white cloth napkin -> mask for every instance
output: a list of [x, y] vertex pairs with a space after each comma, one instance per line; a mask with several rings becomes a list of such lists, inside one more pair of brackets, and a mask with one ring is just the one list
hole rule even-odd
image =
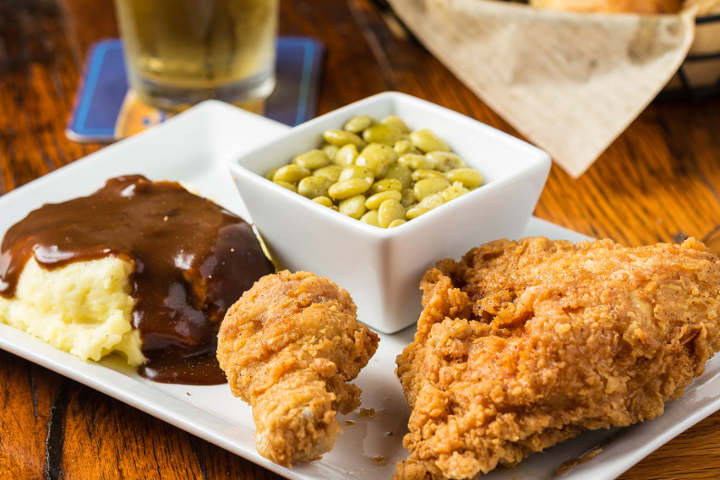
[[526, 5], [482, 0], [389, 0], [396, 13], [426, 47], [487, 104], [530, 141], [548, 152], [559, 166], [575, 178], [579, 177], [628, 126], [667, 83], [683, 61], [693, 40], [695, 7], [678, 15], [584, 14], [534, 9]]

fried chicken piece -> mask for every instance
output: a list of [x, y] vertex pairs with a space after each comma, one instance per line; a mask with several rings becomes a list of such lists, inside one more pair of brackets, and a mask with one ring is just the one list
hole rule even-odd
[[471, 479], [500, 465], [512, 466], [528, 455], [575, 436], [583, 430], [625, 426], [661, 415], [666, 401], [679, 398], [693, 379], [703, 373], [705, 362], [720, 348], [720, 262], [699, 242], [691, 238], [680, 245], [665, 244], [627, 249], [608, 240], [575, 244], [541, 238], [528, 238], [515, 242], [500, 239], [471, 250], [458, 262], [443, 259], [427, 271], [421, 283], [424, 307], [415, 339], [397, 359], [397, 373], [412, 411], [403, 445], [412, 453], [405, 462], [399, 462], [393, 479]]
[[305, 272], [291, 273], [284, 271], [278, 274], [264, 276], [229, 309], [219, 331], [218, 360], [227, 377], [233, 394], [248, 402], [253, 408], [253, 416], [256, 427], [256, 448], [261, 455], [283, 466], [290, 466], [292, 462], [314, 460], [331, 450], [338, 435], [342, 430], [336, 416], [337, 411], [347, 414], [360, 405], [360, 388], [347, 382], [354, 379], [374, 354], [380, 338], [356, 320], [356, 307], [348, 292], [327, 279]]

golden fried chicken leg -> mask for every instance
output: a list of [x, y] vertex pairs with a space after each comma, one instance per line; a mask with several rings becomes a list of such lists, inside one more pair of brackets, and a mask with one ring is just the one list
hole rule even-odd
[[290, 273], [286, 271], [263, 277], [229, 309], [219, 331], [218, 359], [227, 376], [233, 394], [248, 402], [253, 408], [253, 416], [256, 426], [256, 448], [261, 455], [283, 466], [296, 462], [318, 459], [332, 448], [341, 428], [336, 416], [337, 410], [346, 415], [359, 406], [361, 390], [355, 385], [346, 383], [356, 377], [376, 351], [379, 340], [378, 336], [356, 321], [356, 307], [348, 292], [327, 279], [306, 272]]
[[695, 377], [703, 373], [706, 361], [720, 349], [720, 262], [700, 243], [691, 238], [680, 245], [662, 244], [637, 248], [624, 248], [608, 240], [577, 244], [534, 237], [514, 242], [500, 239], [469, 251], [460, 262], [445, 259], [426, 272], [421, 284], [424, 305], [415, 339], [397, 359], [397, 373], [412, 411], [404, 445], [412, 453], [406, 462], [399, 462], [394, 479], [470, 479], [495, 468], [499, 464], [512, 466], [528, 455], [578, 435], [582, 430], [624, 426], [662, 415], [665, 401], [679, 398]]

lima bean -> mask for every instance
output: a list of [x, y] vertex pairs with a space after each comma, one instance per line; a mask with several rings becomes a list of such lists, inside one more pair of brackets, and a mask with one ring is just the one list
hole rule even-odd
[[342, 167], [346, 167], [354, 164], [356, 159], [358, 155], [358, 150], [356, 145], [352, 144], [347, 144], [339, 149], [335, 156], [333, 160], [335, 164]]
[[393, 148], [398, 156], [401, 156], [406, 154], [411, 153], [419, 154], [420, 152], [412, 146], [411, 140], [407, 139], [401, 139], [394, 144]]
[[325, 143], [321, 146], [321, 150], [323, 150], [328, 157], [330, 159], [334, 159], [334, 158], [336, 154], [339, 149], [336, 145], [332, 145], [327, 143]]
[[331, 208], [333, 207], [333, 200], [326, 196], [320, 196], [318, 197], [312, 199], [312, 200], [317, 203], [326, 207]]
[[434, 134], [431, 130], [425, 129], [415, 131], [410, 134], [410, 139], [413, 145], [424, 153], [435, 151], [450, 151], [450, 149], [446, 142], [445, 142]]
[[280, 167], [273, 176], [273, 181], [277, 182], [281, 181], [296, 185], [301, 180], [311, 174], [310, 170], [308, 168], [295, 164], [291, 164]]
[[338, 206], [338, 211], [343, 214], [358, 220], [362, 217], [366, 210], [365, 203], [365, 197], [362, 195], [356, 195], [345, 199], [340, 202]]
[[433, 194], [426, 197], [422, 199], [418, 205], [420, 207], [431, 209], [437, 208], [445, 203], [441, 196], [438, 194]]
[[272, 168], [265, 176], [265, 178], [271, 181], [273, 181], [274, 174], [278, 171], [280, 167], [274, 167], [276, 168]]
[[382, 177], [386, 173], [388, 166], [397, 160], [397, 156], [393, 149], [390, 146], [378, 143], [372, 143], [363, 149], [359, 156], [355, 160], [355, 165], [368, 167], [375, 177]]
[[362, 216], [360, 220], [363, 222], [373, 226], [380, 227], [379, 223], [378, 222], [378, 210], [369, 210]]
[[422, 207], [416, 206], [412, 208], [411, 208], [406, 211], [406, 217], [410, 220], [414, 219], [430, 211], [430, 209]]
[[416, 203], [415, 193], [413, 189], [410, 188], [406, 188], [401, 191], [402, 196], [401, 203], [407, 210]]
[[336, 183], [329, 187], [328, 192], [329, 196], [335, 200], [340, 200], [362, 194], [368, 190], [372, 183], [362, 178], [350, 178]]
[[436, 162], [436, 168], [441, 171], [445, 172], [454, 169], [467, 167], [467, 163], [454, 153], [441, 151], [434, 151], [426, 154], [427, 157], [430, 158]]
[[366, 143], [378, 143], [390, 146], [394, 145], [402, 136], [402, 132], [395, 126], [387, 124], [376, 124], [369, 127], [363, 131], [363, 138]]
[[437, 194], [433, 194], [426, 197], [416, 206], [410, 209], [406, 213], [407, 219], [413, 219], [428, 212], [429, 211], [442, 205], [444, 201], [441, 196]]
[[411, 177], [412, 181], [417, 181], [428, 178], [433, 178], [446, 179], [446, 177], [440, 172], [436, 170], [424, 169], [419, 169], [412, 172]]
[[398, 163], [412, 169], [413, 170], [424, 169], [433, 170], [436, 166], [436, 161], [431, 159], [426, 156], [418, 154], [405, 154], [398, 159]]
[[392, 199], [383, 201], [378, 210], [378, 222], [382, 228], [386, 228], [394, 221], [400, 219], [405, 219], [405, 209], [398, 200]]
[[366, 166], [360, 165], [355, 165], [344, 168], [340, 174], [338, 180], [342, 181], [354, 178], [363, 179], [369, 181], [372, 185], [374, 178], [372, 171]]
[[323, 134], [325, 141], [333, 145], [340, 147], [349, 144], [353, 144], [357, 147], [360, 148], [364, 147], [364, 141], [357, 135], [351, 132], [340, 130], [326, 130]]
[[403, 186], [400, 181], [393, 178], [388, 178], [387, 177], [378, 181], [373, 184], [368, 192], [371, 195], [390, 190], [394, 190], [399, 192], [402, 190]]
[[396, 179], [402, 184], [402, 188], [409, 188], [411, 184], [411, 174], [412, 172], [410, 168], [406, 166], [399, 163], [394, 163], [389, 166], [385, 176], [386, 179]]
[[357, 134], [362, 132], [376, 122], [373, 118], [367, 115], [358, 115], [349, 120], [344, 126], [344, 130]]
[[413, 189], [417, 200], [421, 201], [430, 195], [439, 193], [450, 186], [449, 182], [444, 178], [426, 178], [416, 182]]
[[276, 180], [273, 182], [282, 187], [294, 192], [295, 193], [297, 193], [297, 186], [291, 183], [284, 181], [280, 180]]
[[469, 190], [463, 186], [462, 182], [456, 182], [452, 185], [439, 193], [445, 202], [448, 202], [457, 198], [469, 192]]
[[312, 170], [323, 167], [329, 164], [330, 160], [327, 155], [323, 150], [315, 149], [297, 156], [293, 159], [293, 163]]
[[313, 176], [319, 177], [323, 177], [327, 178], [333, 182], [333, 183], [337, 181], [343, 169], [340, 165], [330, 165], [329, 166], [323, 167], [318, 169], [313, 172]]
[[327, 196], [328, 189], [333, 183], [330, 179], [320, 176], [310, 176], [304, 178], [299, 182], [297, 191], [301, 195], [310, 199]]
[[365, 204], [366, 208], [371, 209], [379, 209], [381, 205], [387, 200], [393, 199], [399, 202], [402, 198], [402, 194], [398, 191], [393, 190], [390, 190], [378, 193], [371, 196], [366, 200]]
[[445, 175], [448, 180], [453, 183], [458, 181], [462, 183], [465, 188], [472, 189], [476, 188], [482, 184], [483, 180], [482, 174], [476, 170], [469, 168], [460, 168], [456, 169], [452, 169], [445, 172]]
[[394, 115], [390, 115], [382, 119], [381, 123], [394, 126], [398, 128], [403, 134], [409, 134], [410, 130], [402, 119]]

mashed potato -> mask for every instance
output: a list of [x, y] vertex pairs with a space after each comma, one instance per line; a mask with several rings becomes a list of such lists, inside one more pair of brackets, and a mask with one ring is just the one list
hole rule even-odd
[[18, 282], [15, 296], [9, 300], [0, 296], [0, 321], [35, 336], [60, 349], [71, 353], [83, 359], [97, 360], [113, 352], [121, 354], [131, 366], [138, 366], [146, 360], [141, 351], [141, 342], [138, 331], [133, 329], [131, 323], [134, 300], [130, 295], [131, 289], [129, 277], [133, 269], [133, 264], [112, 256], [97, 260], [73, 263], [58, 269], [46, 270], [40, 267], [33, 257], [27, 262]]
[[227, 309], [259, 278], [274, 271], [273, 265], [264, 255], [250, 224], [211, 201], [191, 194], [176, 182], [165, 181], [153, 182], [138, 174], [109, 179], [103, 188], [91, 195], [56, 204], [45, 204], [8, 229], [0, 245], [0, 321], [22, 330], [83, 359], [96, 361], [116, 351], [146, 379], [164, 383], [207, 385], [224, 383], [226, 378], [216, 359], [217, 332]]

